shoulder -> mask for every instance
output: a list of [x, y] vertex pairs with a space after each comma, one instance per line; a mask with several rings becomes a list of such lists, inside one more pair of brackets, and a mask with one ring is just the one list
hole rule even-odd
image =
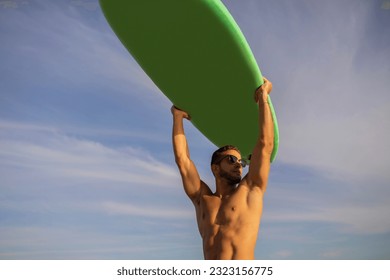
[[264, 193], [263, 189], [261, 185], [257, 184], [248, 177], [248, 173], [241, 181], [238, 186], [237, 188], [240, 189], [245, 190], [249, 193], [247, 194], [263, 195]]
[[242, 198], [240, 199], [245, 199], [245, 202], [248, 207], [253, 210], [261, 208], [262, 206], [264, 196], [264, 192], [262, 188], [258, 186], [251, 184], [248, 181], [247, 177], [244, 177], [237, 188], [237, 195]]
[[202, 180], [200, 180], [200, 187], [198, 192], [192, 199], [194, 204], [199, 204], [200, 201], [203, 196], [209, 196], [213, 195], [212, 191], [211, 190], [207, 184]]

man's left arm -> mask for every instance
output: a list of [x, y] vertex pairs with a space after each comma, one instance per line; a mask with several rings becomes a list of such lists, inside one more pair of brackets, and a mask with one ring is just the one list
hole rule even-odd
[[274, 126], [270, 107], [268, 101], [268, 96], [272, 89], [272, 83], [265, 78], [262, 86], [257, 89], [255, 93], [255, 100], [258, 106], [259, 114], [259, 133], [257, 141], [252, 154], [247, 179], [248, 186], [252, 188], [257, 187], [261, 189], [263, 193], [266, 191], [271, 161], [271, 156], [274, 145]]

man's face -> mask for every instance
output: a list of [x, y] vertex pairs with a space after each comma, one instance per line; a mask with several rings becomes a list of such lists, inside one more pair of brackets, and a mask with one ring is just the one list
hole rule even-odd
[[240, 153], [234, 150], [227, 150], [229, 151], [225, 151], [221, 157], [223, 158], [219, 164], [220, 167], [219, 172], [219, 176], [226, 179], [231, 185], [240, 183], [242, 175], [242, 169], [243, 169], [239, 161], [238, 161], [234, 163], [230, 157], [229, 158], [230, 155], [236, 157], [237, 159], [241, 159], [241, 157]]

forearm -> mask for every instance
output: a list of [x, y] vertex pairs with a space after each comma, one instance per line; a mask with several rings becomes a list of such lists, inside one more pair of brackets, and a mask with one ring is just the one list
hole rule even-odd
[[257, 143], [263, 152], [270, 155], [272, 154], [274, 143], [274, 127], [271, 110], [269, 104], [269, 98], [268, 94], [264, 94], [265, 96], [259, 99], [258, 103], [259, 113], [259, 134]]
[[179, 169], [182, 178], [183, 184], [184, 189], [189, 198], [194, 202], [200, 193], [201, 181], [199, 175], [195, 166], [190, 158], [188, 146], [184, 130], [183, 118], [190, 120], [190, 116], [186, 112], [179, 109], [172, 105], [171, 111], [173, 116], [173, 123], [172, 136], [173, 148], [175, 156], [175, 161]]
[[182, 117], [178, 116], [174, 116], [173, 119], [172, 140], [174, 153], [176, 161], [177, 162], [184, 157], [190, 158], [189, 157], [189, 152], [186, 138], [184, 130], [183, 119]]

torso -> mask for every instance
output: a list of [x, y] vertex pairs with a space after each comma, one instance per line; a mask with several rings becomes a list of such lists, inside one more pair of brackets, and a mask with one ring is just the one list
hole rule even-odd
[[202, 194], [199, 200], [195, 204], [198, 226], [203, 242], [204, 259], [254, 259], [254, 253], [263, 205], [263, 192], [258, 188], [250, 189], [243, 180], [230, 196], [222, 197], [216, 196], [211, 193]]

